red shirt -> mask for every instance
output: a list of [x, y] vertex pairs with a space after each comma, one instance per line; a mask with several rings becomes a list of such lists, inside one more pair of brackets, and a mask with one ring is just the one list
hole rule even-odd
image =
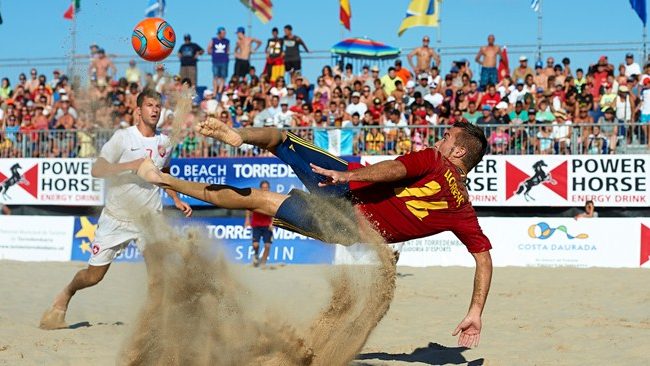
[[494, 108], [501, 100], [500, 94], [496, 93], [492, 95], [486, 93], [481, 99], [480, 104], [480, 106], [488, 105], [492, 108]]
[[[483, 233], [480, 227], [474, 210], [469, 200], [468, 193], [455, 166], [435, 149], [429, 148], [401, 156], [396, 159], [405, 165], [408, 174], [401, 182], [366, 184], [351, 182], [351, 189], [356, 199], [356, 203], [361, 212], [375, 227], [385, 240], [392, 243], [430, 236], [446, 231], [452, 231], [471, 253], [483, 252], [491, 249], [490, 241]], [[354, 169], [361, 167], [357, 165], [349, 168]]]
[[273, 217], [259, 213], [255, 212], [252, 212], [251, 219], [251, 227], [267, 227], [271, 225]]

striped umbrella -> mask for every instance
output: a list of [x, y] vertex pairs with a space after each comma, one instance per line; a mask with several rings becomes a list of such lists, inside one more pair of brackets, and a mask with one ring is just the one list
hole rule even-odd
[[382, 59], [390, 59], [397, 58], [400, 54], [400, 49], [386, 45], [382, 43], [365, 38], [348, 38], [334, 45], [331, 49], [331, 53], [345, 58], [360, 59], [373, 59], [377, 60]]

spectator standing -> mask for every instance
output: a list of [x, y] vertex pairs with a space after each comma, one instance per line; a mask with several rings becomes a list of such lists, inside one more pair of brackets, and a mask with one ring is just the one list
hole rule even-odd
[[179, 49], [178, 54], [180, 61], [180, 76], [182, 80], [186, 78], [191, 81], [193, 86], [196, 86], [198, 77], [197, 72], [197, 65], [198, 57], [204, 53], [204, 50], [197, 44], [191, 41], [191, 34], [184, 34], [184, 42]]
[[[260, 264], [264, 266], [268, 259], [273, 238], [272, 223], [273, 217], [252, 211], [246, 211], [245, 226], [246, 228], [250, 227], [252, 230], [252, 244], [254, 253], [253, 260], [253, 265], [257, 268]], [[270, 182], [263, 180], [259, 186], [262, 191], [270, 191]], [[259, 258], [259, 250], [260, 238], [264, 243], [264, 251], [261, 260]]]
[[220, 97], [225, 87], [225, 81], [228, 76], [228, 67], [230, 47], [230, 41], [226, 37], [226, 31], [224, 27], [219, 27], [217, 31], [217, 37], [212, 38], [209, 43], [207, 48], [211, 54], [212, 60], [213, 82], [213, 88], [218, 97]]
[[639, 64], [634, 61], [634, 55], [631, 53], [627, 53], [625, 59], [625, 77], [629, 77], [633, 75], [637, 75], [638, 76], [642, 74], [641, 68], [640, 68]]
[[[244, 27], [237, 27], [237, 40], [234, 52], [235, 61], [234, 76], [238, 78], [245, 78], [250, 70], [250, 58], [251, 54], [257, 51], [262, 44], [260, 40], [256, 38], [246, 36]], [[257, 44], [253, 50], [252, 48], [253, 44]]]
[[97, 52], [97, 57], [92, 59], [89, 69], [89, 75], [91, 79], [95, 78], [98, 86], [107, 86], [109, 81], [116, 75], [117, 70], [113, 62], [105, 53], [104, 49], [100, 48]]
[[283, 40], [284, 46], [284, 58], [285, 70], [290, 73], [292, 81], [295, 73], [301, 71], [301, 66], [300, 45], [304, 48], [305, 52], [310, 53], [302, 38], [293, 34], [291, 25], [285, 25], [284, 30], [284, 36]]
[[[407, 55], [407, 59], [411, 68], [413, 69], [415, 74], [418, 74], [424, 72], [429, 72], [432, 66], [431, 61], [433, 60], [436, 66], [440, 66], [440, 57], [433, 49], [429, 47], [430, 38], [428, 36], [424, 36], [422, 40], [422, 46], [416, 48]], [[417, 57], [416, 65], [413, 64], [413, 57]]]
[[480, 87], [483, 91], [488, 84], [495, 84], [498, 82], [497, 75], [497, 56], [500, 54], [501, 50], [500, 46], [496, 45], [494, 35], [490, 34], [487, 39], [487, 45], [480, 48], [476, 56], [475, 61], [481, 65]]
[[[284, 75], [284, 40], [278, 36], [278, 28], [274, 27], [272, 30], [272, 37], [267, 40], [266, 51], [266, 62], [264, 72], [269, 80], [273, 82], [276, 78]], [[274, 68], [278, 69], [281, 66], [281, 72], [273, 72]]]
[[125, 77], [128, 83], [134, 83], [138, 85], [140, 85], [142, 80], [142, 71], [137, 67], [136, 63], [137, 62], [133, 59], [129, 61], [129, 66], [126, 70], [125, 73]]

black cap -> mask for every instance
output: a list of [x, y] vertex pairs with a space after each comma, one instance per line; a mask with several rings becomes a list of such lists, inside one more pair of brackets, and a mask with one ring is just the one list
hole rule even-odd
[[185, 34], [184, 37], [184, 39], [189, 40], [191, 40], [191, 35], [189, 34]]

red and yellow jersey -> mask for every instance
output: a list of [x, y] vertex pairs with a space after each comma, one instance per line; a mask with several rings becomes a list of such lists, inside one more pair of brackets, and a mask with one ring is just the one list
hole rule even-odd
[[456, 167], [436, 150], [428, 148], [423, 150], [398, 157], [397, 160], [404, 164], [407, 171], [406, 177], [398, 182], [375, 184], [370, 185], [351, 182], [350, 187], [353, 194], [355, 203], [362, 213], [388, 242], [400, 242], [433, 235], [446, 231], [452, 231], [471, 253], [482, 252], [491, 249], [491, 244], [480, 228], [475, 212], [469, 200], [469, 195]]

